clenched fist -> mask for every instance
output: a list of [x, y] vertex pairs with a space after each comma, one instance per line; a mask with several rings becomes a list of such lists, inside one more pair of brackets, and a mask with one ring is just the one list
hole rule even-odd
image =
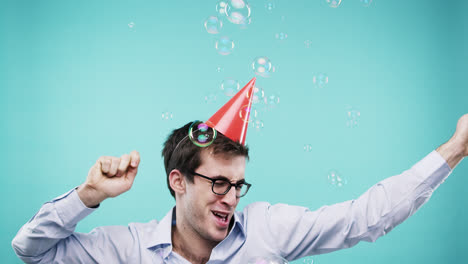
[[107, 198], [111, 197], [115, 197], [129, 190], [133, 184], [138, 168], [140, 161], [140, 156], [137, 151], [133, 151], [129, 154], [123, 154], [120, 158], [116, 157], [104, 156], [100, 157], [89, 171], [86, 181], [81, 185], [79, 187], [77, 191], [80, 198], [87, 207], [94, 207]]

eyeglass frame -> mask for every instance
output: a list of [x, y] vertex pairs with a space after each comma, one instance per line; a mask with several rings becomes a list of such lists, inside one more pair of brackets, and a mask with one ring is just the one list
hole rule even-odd
[[[225, 195], [230, 191], [233, 186], [236, 188], [237, 187], [239, 183], [232, 183], [226, 178], [214, 179], [204, 175], [192, 171], [191, 174], [204, 178], [211, 181], [212, 185], [212, 192], [217, 195]], [[216, 181], [223, 181], [228, 183], [229, 185], [228, 189], [223, 193], [221, 194], [215, 192], [214, 189], [214, 185]], [[241, 184], [248, 186], [244, 194], [240, 196], [236, 195], [237, 198], [240, 198], [246, 195], [252, 184], [248, 183], [244, 180], [243, 181]]]

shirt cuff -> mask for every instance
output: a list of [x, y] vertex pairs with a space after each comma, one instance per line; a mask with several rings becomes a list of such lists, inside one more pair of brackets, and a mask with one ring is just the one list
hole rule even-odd
[[62, 220], [65, 226], [69, 227], [74, 226], [80, 221], [93, 212], [98, 208], [90, 208], [85, 205], [81, 200], [78, 195], [76, 189], [73, 189], [65, 194], [56, 198], [52, 201], [56, 210], [59, 216]]
[[414, 165], [412, 169], [416, 171], [417, 175], [428, 176], [423, 180], [426, 185], [429, 185], [434, 191], [441, 183], [445, 182], [446, 178], [451, 174], [452, 170], [447, 163], [443, 157], [435, 150], [434, 150], [424, 158], [421, 161]]

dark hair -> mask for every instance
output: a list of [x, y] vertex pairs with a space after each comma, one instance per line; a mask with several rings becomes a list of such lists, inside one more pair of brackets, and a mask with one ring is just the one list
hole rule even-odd
[[[194, 171], [201, 165], [201, 153], [204, 149], [206, 151], [208, 150], [217, 155], [222, 155], [227, 158], [238, 156], [243, 156], [249, 159], [248, 152], [248, 146], [245, 146], [238, 142], [236, 142], [223, 135], [222, 133], [218, 132], [216, 137], [212, 144], [206, 147], [200, 147], [196, 145], [189, 139], [188, 134], [190, 126], [195, 122], [200, 122], [195, 120], [194, 122], [190, 122], [180, 128], [173, 130], [166, 140], [162, 152], [166, 172], [167, 184], [171, 194], [175, 199], [175, 194], [170, 186], [169, 177], [170, 172], [174, 169], [178, 169], [188, 180], [189, 182], [193, 182], [193, 175], [190, 173]], [[210, 129], [210, 135], [212, 135], [212, 130]]]

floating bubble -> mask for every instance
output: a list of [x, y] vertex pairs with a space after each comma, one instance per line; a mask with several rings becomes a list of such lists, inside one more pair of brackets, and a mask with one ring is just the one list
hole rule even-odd
[[275, 38], [281, 40], [285, 40], [288, 36], [286, 33], [282, 32], [278, 33], [276, 33], [275, 36]]
[[333, 8], [336, 8], [341, 4], [341, 0], [325, 0], [328, 5]]
[[270, 95], [268, 95], [267, 98], [267, 105], [270, 109], [273, 108], [274, 108], [279, 105], [280, 101], [280, 100], [279, 96], [278, 96], [274, 94]]
[[250, 258], [247, 262], [247, 264], [288, 264], [289, 262], [285, 259], [280, 256], [276, 255], [269, 255], [265, 256], [258, 256]]
[[313, 82], [315, 87], [317, 88], [321, 88], [325, 87], [328, 83], [328, 76], [324, 73], [319, 73], [313, 76]]
[[211, 92], [209, 93], [206, 95], [205, 95], [204, 99], [206, 103], [210, 104], [215, 102], [217, 101], [217, 97], [216, 93]]
[[225, 12], [226, 8], [226, 3], [227, 5], [226, 1], [222, 0], [218, 1], [218, 2], [216, 6], [216, 10], [218, 14], [218, 15], [223, 16], [227, 15], [226, 14]]
[[305, 152], [311, 152], [312, 150], [312, 146], [309, 144], [305, 144], [303, 148]]
[[204, 26], [208, 33], [213, 34], [218, 34], [220, 31], [223, 25], [221, 20], [217, 17], [213, 16], [209, 16], [205, 21]]
[[300, 263], [308, 264], [312, 264], [314, 263], [314, 259], [313, 261], [312, 257], [309, 256], [309, 257], [302, 258]]
[[229, 21], [235, 24], [247, 24], [247, 22], [246, 22], [250, 17], [251, 11], [250, 6], [246, 1], [242, 0], [229, 0], [226, 2], [225, 13]]
[[217, 70], [215, 71], [219, 73], [224, 71], [224, 68], [223, 68], [219, 66], [215, 69]]
[[250, 107], [247, 105], [243, 105], [245, 106], [242, 106], [239, 112], [239, 117], [245, 122], [250, 122], [252, 118], [253, 119], [257, 117], [258, 112], [250, 106]]
[[192, 123], [189, 129], [189, 137], [193, 144], [194, 144], [200, 147], [206, 147], [212, 144], [215, 139], [217, 134], [216, 130], [210, 127], [206, 124], [202, 122], [198, 121]]
[[234, 43], [230, 38], [226, 37], [220, 37], [216, 42], [215, 47], [219, 54], [223, 55], [227, 55], [231, 53], [234, 47]]
[[255, 74], [266, 78], [271, 77], [272, 73], [276, 71], [275, 65], [274, 67], [273, 65], [268, 57], [263, 56], [261, 57], [256, 57], [253, 61], [251, 65], [253, 70]]
[[256, 75], [260, 75], [261, 76], [266, 77], [270, 76], [273, 71], [274, 73], [274, 68], [269, 58], [264, 56], [260, 56], [262, 57], [257, 57], [253, 60], [252, 65], [252, 69]]
[[265, 97], [265, 93], [263, 89], [257, 86], [255, 86], [253, 90], [253, 94], [252, 103], [255, 104], [262, 104], [262, 103], [266, 104], [267, 102]]
[[312, 43], [312, 41], [308, 40], [304, 41], [304, 43], [306, 48], [310, 48]]
[[358, 126], [360, 118], [361, 115], [359, 110], [356, 109], [351, 107], [352, 108], [347, 109], [346, 112], [346, 126], [352, 128], [354, 128]]
[[173, 116], [174, 115], [170, 112], [166, 112], [168, 111], [162, 113], [162, 119], [165, 120], [172, 120]]
[[373, 0], [360, 0], [362, 6], [367, 7], [371, 5], [372, 1]]
[[165, 264], [166, 262], [164, 258], [164, 250], [161, 248], [157, 248], [159, 249], [154, 250], [152, 255], [152, 259], [151, 263], [158, 264]]
[[275, 8], [276, 7], [274, 2], [272, 1], [268, 1], [265, 5], [265, 7], [268, 12], [272, 12]]
[[236, 94], [239, 89], [240, 89], [240, 85], [238, 81], [233, 79], [225, 79], [221, 84], [221, 89], [224, 94], [229, 97], [231, 97]]
[[327, 177], [330, 184], [334, 186], [341, 187], [347, 184], [347, 180], [337, 171], [336, 170], [332, 170], [328, 173]]
[[128, 27], [132, 29], [135, 25], [135, 23], [134, 22], [130, 22], [128, 25]]
[[258, 131], [260, 131], [264, 126], [264, 125], [263, 121], [262, 121], [258, 119], [252, 119], [250, 123], [252, 127], [256, 129]]
[[239, 24], [240, 28], [242, 29], [246, 29], [248, 25], [250, 25], [252, 21], [251, 17], [249, 17], [249, 18], [242, 21], [243, 22]]

